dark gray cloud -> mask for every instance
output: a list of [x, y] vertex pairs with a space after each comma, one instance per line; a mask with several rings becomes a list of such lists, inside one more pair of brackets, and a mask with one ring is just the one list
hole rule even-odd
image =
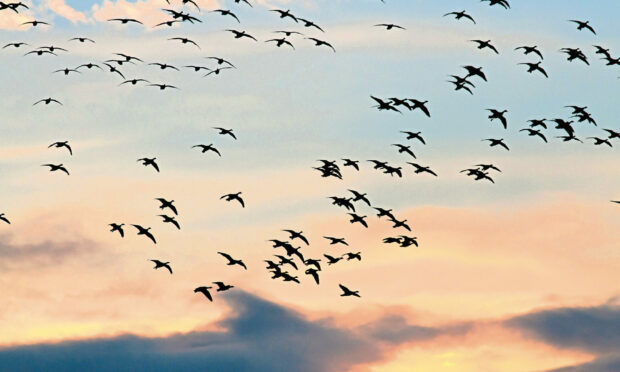
[[565, 367], [548, 371], [549, 372], [616, 372], [620, 371], [620, 355], [617, 356], [603, 357], [598, 358], [593, 361], [586, 363], [574, 366]]
[[533, 337], [558, 347], [574, 348], [601, 354], [612, 352], [620, 352], [620, 306], [608, 305], [584, 308], [561, 308], [541, 311], [515, 317], [507, 321], [508, 325], [522, 330]]
[[0, 235], [0, 267], [4, 270], [18, 268], [56, 264], [63, 262], [66, 258], [74, 256], [94, 246], [93, 242], [82, 239], [77, 239], [73, 241], [59, 242], [49, 241], [33, 244], [17, 244], [13, 242], [11, 235]]
[[354, 330], [339, 328], [322, 321], [310, 321], [294, 311], [237, 290], [225, 296], [232, 310], [228, 316], [218, 324], [225, 332], [199, 331], [162, 338], [149, 338], [127, 335], [113, 338], [34, 345], [0, 349], [0, 370], [25, 372], [38, 371], [72, 372], [77, 371], [157, 372], [180, 371], [255, 371], [338, 372], [346, 370], [355, 365], [382, 360], [390, 348], [401, 343], [429, 339], [441, 334], [442, 330], [410, 325], [401, 317], [387, 317]]

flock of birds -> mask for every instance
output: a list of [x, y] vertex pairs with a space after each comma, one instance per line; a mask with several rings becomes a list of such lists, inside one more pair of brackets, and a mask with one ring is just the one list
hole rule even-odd
[[[287, 239], [277, 238], [269, 240], [273, 248], [283, 250], [264, 260], [272, 279], [281, 279], [286, 282], [300, 283], [299, 276], [291, 272], [301, 270], [318, 285], [322, 270], [343, 261], [362, 261], [362, 252], [348, 252], [340, 254], [324, 254], [319, 258], [312, 258], [302, 252], [302, 245], [294, 246], [298, 241], [308, 248], [310, 241], [301, 230], [285, 229]], [[179, 67], [163, 62], [145, 62], [141, 58], [123, 53], [114, 53], [110, 59], [98, 63], [87, 62], [73, 68], [66, 67], [52, 71], [61, 75], [81, 74], [84, 70], [99, 69], [121, 78], [119, 85], [144, 85], [162, 90], [180, 88], [168, 83], [153, 83], [143, 78], [127, 79], [121, 68], [127, 64], [141, 64], [162, 70], [180, 71]], [[329, 196], [332, 205], [345, 210], [350, 223], [365, 228], [369, 227], [368, 215], [360, 212], [361, 208], [367, 208], [370, 213], [376, 213], [376, 218], [388, 220], [394, 230], [412, 232], [407, 220], [396, 218], [392, 210], [371, 204], [367, 194], [349, 188], [345, 196]], [[531, 119], [528, 126], [518, 131], [548, 143], [548, 123], [563, 134], [556, 137], [564, 141], [582, 141], [576, 134], [575, 126], [580, 123], [598, 124], [586, 106], [569, 105], [571, 112], [569, 118]], [[404, 97], [371, 97], [377, 110], [402, 114], [403, 110], [420, 112], [427, 117], [431, 117], [428, 100]], [[171, 27], [177, 24], [203, 22], [190, 10], [202, 11], [197, 3], [191, 0], [179, 0], [178, 9], [163, 8], [169, 19], [151, 27]], [[448, 74], [456, 91], [462, 90], [474, 95], [474, 79], [488, 81], [482, 66], [463, 65], [464, 74]], [[341, 162], [322, 158], [314, 169], [323, 177], [343, 178], [343, 168], [360, 171], [360, 161], [344, 157]], [[316, 47], [326, 47], [337, 52], [331, 43], [295, 30], [277, 30], [273, 32], [283, 37], [264, 40], [278, 47], [287, 46], [294, 49], [293, 38], [300, 37], [312, 41]], [[542, 67], [543, 55], [537, 46], [524, 45], [514, 48], [527, 56], [535, 56], [538, 61], [518, 63], [527, 67], [527, 72], [540, 74], [549, 79], [549, 73]], [[198, 63], [181, 67], [198, 73], [205, 70], [205, 76], [218, 75], [224, 70], [237, 68], [234, 64], [222, 57], [208, 56], [216, 65], [208, 67]], [[163, 223], [179, 230], [178, 212], [173, 200], [157, 198]], [[294, 15], [290, 10], [270, 9], [282, 20], [293, 22], [307, 30], [324, 33], [324, 29], [313, 21]], [[477, 181], [484, 180], [495, 183], [490, 172], [502, 172], [497, 166], [490, 163], [477, 165], [460, 171]], [[402, 248], [418, 246], [418, 238], [403, 232], [382, 239], [384, 244], [396, 244]], [[387, 161], [368, 160], [374, 169], [391, 176], [403, 177], [403, 167], [391, 165]], [[23, 56], [57, 56], [61, 53], [68, 53], [67, 49], [51, 45], [29, 50]], [[601, 136], [587, 137], [595, 145], [612, 146], [612, 141], [620, 138], [620, 132], [606, 128]], [[508, 129], [508, 109], [488, 108], [490, 122], [498, 122], [504, 130]], [[564, 48], [559, 51], [565, 53], [569, 62], [577, 60], [589, 65], [588, 57], [578, 48]], [[420, 164], [416, 161], [405, 162], [415, 174], [439, 175], [429, 166]], [[149, 227], [131, 223], [137, 234], [157, 245], [156, 238]], [[0, 10], [18, 13], [29, 6], [21, 2], [0, 2]], [[613, 58], [609, 50], [595, 44], [596, 52], [610, 65], [620, 65], [620, 58]], [[393, 148], [410, 159], [417, 159], [411, 144], [394, 143]], [[244, 261], [224, 252], [216, 252], [231, 266], [248, 269]], [[238, 203], [242, 208], [247, 207], [241, 191], [220, 196], [221, 200]], [[212, 144], [194, 144], [190, 149], [198, 149], [203, 154], [210, 153], [222, 157], [220, 150]], [[421, 132], [401, 131], [407, 141], [427, 145]], [[474, 39], [477, 49], [483, 51], [487, 49], [496, 54], [501, 53], [489, 40]], [[236, 13], [228, 9], [216, 9], [208, 11], [231, 19], [239, 25], [241, 21]], [[246, 31], [232, 28], [224, 30], [238, 39], [259, 40]], [[464, 19], [476, 24], [475, 19], [464, 10], [446, 13], [443, 17], [452, 16], [458, 21]], [[349, 247], [345, 237], [323, 236], [330, 246]], [[160, 173], [156, 157], [142, 157], [136, 161]], [[167, 40], [200, 49], [200, 45], [188, 37], [174, 37]], [[74, 151], [67, 140], [53, 142], [48, 148], [65, 149], [71, 157]], [[509, 147], [503, 138], [483, 138], [492, 147], [499, 147], [509, 151]], [[118, 17], [107, 20], [114, 23], [144, 25], [142, 21], [134, 18]], [[173, 275], [171, 262], [151, 258], [155, 269], [165, 269]], [[112, 233], [125, 237], [125, 223], [115, 222], [109, 224]], [[58, 98], [50, 97], [37, 100], [33, 105], [64, 105]], [[594, 29], [587, 21], [569, 20], [580, 30], [585, 30], [597, 35]], [[212, 286], [201, 285], [193, 290], [203, 295], [212, 302]], [[383, 28], [387, 31], [406, 30], [403, 26], [391, 23], [380, 23], [372, 26]], [[42, 164], [52, 172], [70, 173], [64, 164]], [[511, 9], [508, 0], [480, 0], [490, 5]], [[218, 134], [238, 140], [234, 130], [215, 126]], [[339, 283], [342, 296], [360, 296], [359, 292]], [[217, 292], [227, 291], [235, 287], [220, 281], [213, 281]], [[48, 22], [34, 19], [23, 23], [32, 27], [51, 26]], [[68, 41], [79, 43], [97, 43], [91, 37], [77, 36]], [[7, 43], [2, 49], [29, 46], [25, 41]], [[237, 4], [252, 7], [248, 0], [232, 0]], [[10, 220], [2, 212], [0, 220], [10, 225]], [[162, 0], [162, 6], [172, 6], [171, 0]]]

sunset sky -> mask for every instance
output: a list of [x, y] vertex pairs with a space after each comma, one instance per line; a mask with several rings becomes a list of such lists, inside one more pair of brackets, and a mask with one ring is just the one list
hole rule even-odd
[[[620, 66], [608, 66], [592, 45], [608, 47], [614, 59], [620, 56], [620, 25], [612, 15], [620, 14], [620, 3], [612, 0], [510, 0], [510, 10], [475, 0], [249, 0], [254, 7], [228, 0], [196, 0], [202, 11], [175, 0], [45, 0], [27, 0], [30, 9], [0, 10], [1, 43], [26, 42], [29, 46], [0, 48], [2, 134], [0, 138], [0, 210], [12, 223], [0, 225], [0, 371], [289, 371], [368, 372], [449, 371], [468, 372], [520, 371], [620, 372], [620, 205], [609, 202], [620, 199], [620, 139], [610, 140], [614, 147], [596, 146], [590, 137], [607, 137], [604, 128], [620, 131], [618, 99]], [[323, 258], [319, 286], [299, 267], [300, 285], [272, 279], [263, 261], [285, 251], [272, 248], [269, 239], [288, 240], [282, 229], [302, 230], [311, 244], [301, 249], [306, 257]], [[562, 142], [552, 122], [542, 131], [550, 143], [521, 132], [529, 119], [572, 118], [568, 105], [586, 106], [598, 124], [574, 123], [579, 142]], [[367, 215], [368, 229], [350, 223], [346, 210], [330, 204], [329, 196], [351, 196], [347, 188], [367, 193], [373, 206], [392, 209], [397, 218], [407, 220], [413, 231], [398, 230], [365, 204], [356, 202], [357, 213]], [[181, 88], [173, 91], [125, 83], [119, 75], [95, 69], [67, 75], [52, 71], [115, 58], [114, 52], [140, 57], [144, 62], [116, 67], [129, 79], [140, 78]], [[427, 99], [430, 119], [419, 110], [396, 113], [376, 110], [370, 96]], [[464, 75], [463, 65], [483, 66], [489, 82], [473, 77], [474, 95], [454, 90], [448, 75]], [[275, 30], [295, 30], [331, 43], [337, 52], [293, 34], [289, 39], [296, 49], [263, 42], [276, 37]], [[517, 63], [539, 61], [513, 49], [523, 45], [538, 45], [549, 80]], [[208, 56], [224, 57], [237, 67], [206, 77], [181, 65], [217, 66]], [[151, 27], [170, 18], [161, 7], [188, 11], [203, 23]], [[483, 163], [493, 163], [503, 171], [490, 173], [496, 183], [475, 180], [459, 171]], [[181, 231], [160, 220], [159, 197], [175, 200]], [[208, 301], [192, 289], [220, 280], [236, 287]], [[344, 180], [320, 177], [318, 159], [339, 160]], [[321, 25], [325, 33], [280, 17], [269, 9], [283, 9]], [[367, 159], [378, 159], [403, 168], [403, 179], [373, 169]], [[382, 238], [404, 234], [417, 237], [419, 248], [382, 244]], [[322, 254], [337, 255], [361, 251], [362, 259], [328, 266]], [[560, 48], [581, 48], [591, 64], [567, 61]], [[507, 109], [508, 129], [488, 120], [488, 108]], [[54, 56], [23, 55], [35, 48], [52, 45], [69, 50]], [[249, 270], [228, 266], [218, 250], [244, 260]], [[138, 235], [130, 223], [152, 228], [158, 244]], [[246, 207], [220, 200], [221, 195], [242, 191]], [[492, 40], [500, 54], [478, 49], [471, 39]], [[154, 269], [149, 259], [169, 260], [175, 274]], [[438, 175], [414, 174], [410, 161], [431, 167]], [[135, 161], [143, 157], [157, 157], [160, 173]], [[145, 26], [106, 22], [119, 16], [140, 19]], [[578, 29], [569, 19], [589, 20], [597, 34]], [[421, 131], [427, 145], [405, 139], [404, 131]], [[481, 141], [486, 138], [505, 138], [510, 152]], [[350, 247], [332, 246], [322, 236], [345, 237]], [[234, 39], [229, 28], [244, 30], [259, 40]], [[202, 153], [191, 146], [212, 143], [222, 154]], [[340, 296], [339, 283], [360, 292], [361, 298]], [[396, 143], [411, 145], [417, 160], [397, 152]], [[342, 166], [342, 157], [360, 160], [360, 172]], [[465, 9], [477, 22], [442, 15]], [[109, 231], [111, 222], [125, 223], [125, 238]], [[68, 139], [74, 154], [47, 146]], [[212, 127], [233, 128], [238, 139], [220, 135]], [[71, 176], [40, 166], [64, 163]], [[230, 8], [242, 22], [209, 11]], [[172, 37], [189, 37], [201, 47], [169, 41]], [[182, 71], [159, 70], [152, 62], [173, 64]], [[396, 23], [407, 30], [374, 28], [377, 23]], [[34, 19], [50, 22], [51, 26], [20, 25]], [[63, 104], [32, 104], [50, 96]], [[67, 41], [77, 36], [92, 38], [96, 43]]]

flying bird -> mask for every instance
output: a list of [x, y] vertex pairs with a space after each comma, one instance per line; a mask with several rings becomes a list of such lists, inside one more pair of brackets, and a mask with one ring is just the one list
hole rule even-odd
[[234, 288], [234, 286], [225, 284], [222, 282], [213, 282], [213, 284], [216, 284], [218, 288], [217, 288], [216, 292], [226, 291], [230, 289]]
[[229, 202], [235, 200], [236, 200], [240, 203], [243, 208], [245, 207], [244, 200], [239, 196], [243, 193], [241, 192], [236, 192], [238, 193], [233, 193], [224, 195], [220, 197], [220, 201], [222, 199], [224, 199]]
[[523, 53], [526, 55], [533, 53], [537, 54], [540, 58], [540, 59], [544, 59], [542, 53], [539, 51], [537, 46], [521, 46], [514, 49], [515, 51], [518, 50], [523, 49]]
[[340, 296], [343, 297], [352, 296], [359, 297], [357, 298], [362, 297], [359, 295], [359, 291], [353, 291], [341, 284], [339, 284], [339, 286], [343, 292]]
[[481, 141], [489, 141], [490, 143], [490, 147], [499, 146], [503, 147], [504, 148], [509, 151], [509, 150], [508, 146], [504, 143], [504, 139], [494, 139], [490, 138], [488, 139], [484, 139]]
[[142, 22], [132, 18], [114, 18], [106, 20], [110, 22], [116, 21], [120, 22], [122, 24], [127, 24], [131, 22], [139, 24], [143, 24]]
[[42, 99], [34, 103], [33, 106], [39, 104], [39, 103], [43, 103], [46, 105], [48, 105], [53, 102], [58, 104], [61, 105], [63, 104], [59, 101], [55, 99], [50, 97], [51, 98]]
[[409, 164], [416, 168], [414, 172], [415, 173], [417, 174], [425, 172], [435, 176], [437, 177], [437, 174], [433, 171], [431, 170], [429, 166], [422, 166], [416, 163], [408, 162], [406, 163]]
[[491, 112], [491, 113], [488, 117], [491, 121], [496, 120], [496, 119], [500, 121], [505, 129], [507, 129], [507, 118], [506, 120], [505, 115], [508, 111], [507, 110], [499, 111], [495, 109], [486, 109], [486, 110]]
[[138, 231], [137, 235], [143, 235], [150, 239], [155, 245], [156, 243], [156, 241], [154, 237], [150, 232], [151, 228], [145, 228], [140, 225], [132, 224]]
[[69, 152], [71, 156], [72, 154], [72, 150], [68, 143], [68, 141], [58, 141], [60, 142], [55, 142], [48, 146], [48, 148], [54, 147], [59, 148], [65, 147]]
[[541, 131], [535, 129], [529, 128], [523, 128], [525, 129], [521, 129], [520, 132], [527, 131], [529, 136], [536, 136], [540, 137], [546, 144], [548, 142], [546, 138]]
[[171, 200], [169, 201], [163, 198], [156, 198], [155, 200], [159, 201], [161, 205], [160, 205], [159, 209], [163, 210], [166, 208], [170, 209], [175, 215], [178, 215], [177, 208], [173, 205], [174, 201], [175, 200]]
[[141, 158], [136, 161], [141, 162], [142, 162], [142, 165], [147, 166], [151, 166], [158, 172], [160, 172], [160, 170], [157, 163], [155, 162], [156, 158]]
[[25, 25], [30, 24], [34, 27], [37, 27], [39, 25], [50, 25], [49, 23], [42, 21], [35, 20], [31, 21], [24, 22], [20, 25]]
[[0, 220], [6, 223], [7, 224], [11, 224], [11, 223], [7, 217], [6, 218], [5, 213], [0, 213]]
[[549, 77], [546, 71], [540, 66], [541, 64], [541, 62], [536, 62], [538, 63], [519, 63], [519, 65], [527, 65], [528, 67], [528, 73], [532, 73], [536, 71], [538, 71], [542, 74], [547, 78]]
[[278, 9], [272, 9], [271, 12], [276, 12], [280, 14], [280, 19], [287, 18], [287, 17], [292, 19], [293, 20], [297, 23], [298, 23], [298, 18], [294, 16], [294, 15], [290, 13], [290, 10], [286, 10], [286, 11]]
[[96, 42], [92, 39], [85, 37], [75, 37], [68, 40], [71, 41], [78, 41], [82, 43], [85, 43], [87, 41], [93, 43], [95, 43]]
[[477, 48], [480, 49], [488, 48], [495, 52], [497, 54], [499, 54], [498, 50], [491, 44], [491, 40], [484, 41], [482, 40], [469, 40], [470, 42], [474, 42], [478, 44]]
[[219, 254], [228, 260], [228, 261], [227, 265], [231, 266], [236, 265], [242, 266], [245, 270], [247, 270], [247, 266], [245, 264], [242, 260], [237, 260], [232, 258], [229, 254], [221, 252], [216, 252]]
[[213, 148], [213, 144], [206, 145], [202, 144], [198, 144], [200, 145], [195, 145], [191, 147], [194, 148], [201, 148], [201, 153], [205, 153], [209, 151], [211, 151], [217, 154], [221, 157], [221, 155], [219, 151], [214, 147]]
[[274, 38], [276, 39], [271, 39], [264, 41], [267, 42], [275, 42], [277, 47], [280, 47], [285, 44], [290, 46], [291, 48], [295, 49], [295, 48], [292, 43], [284, 38]]
[[407, 134], [407, 140], [411, 140], [415, 139], [419, 140], [422, 144], [426, 144], [425, 140], [422, 137], [420, 132], [402, 131], [399, 132], [402, 133]]
[[510, 5], [508, 1], [506, 0], [481, 0], [481, 2], [489, 2], [489, 6], [499, 5], [506, 9], [510, 9]]
[[124, 233], [123, 226], [126, 224], [122, 223], [120, 224], [114, 223], [110, 223], [109, 226], [113, 228], [109, 231], [112, 232], [118, 231], [117, 232], [121, 235], [119, 236], [124, 237]]
[[202, 293], [208, 300], [212, 302], [213, 300], [211, 293], [208, 291], [213, 287], [207, 286], [202, 286], [194, 289], [194, 293]]
[[182, 37], [174, 37], [172, 38], [167, 39], [170, 40], [174, 40], [179, 41], [183, 44], [187, 44], [189, 43], [194, 45], [200, 49], [201, 49], [199, 45], [194, 41], [190, 39]]
[[151, 261], [156, 264], [155, 265], [154, 269], [165, 268], [171, 273], [169, 274], [173, 274], [172, 270], [169, 264], [171, 263], [169, 262], [163, 262], [159, 260], [155, 259], [151, 259], [148, 261]]
[[596, 33], [593, 27], [589, 25], [589, 21], [569, 20], [569, 22], [572, 22], [577, 24], [577, 29], [580, 30], [586, 29], [590, 31], [595, 35], [596, 35]]
[[322, 32], [326, 32], [324, 30], [315, 23], [309, 20], [302, 18], [298, 18], [300, 17], [296, 18], [300, 21], [301, 21], [304, 23], [304, 27], [308, 28], [313, 27], [317, 29]]
[[284, 229], [286, 230], [281, 230], [289, 233], [289, 239], [293, 240], [295, 239], [299, 239], [303, 241], [306, 245], [309, 245], [309, 242], [305, 236], [303, 235], [303, 231], [299, 231], [299, 232], [292, 230], [288, 229]]
[[362, 225], [366, 228], [368, 228], [368, 225], [364, 219], [365, 218], [368, 216], [360, 216], [354, 213], [348, 213], [351, 217], [350, 221], [348, 221], [352, 224], [356, 223], [356, 222], [361, 224]]
[[238, 23], [240, 23], [240, 21], [238, 17], [232, 12], [229, 10], [221, 9], [217, 9], [210, 12], [216, 12], [222, 15], [223, 16], [230, 16], [237, 20]]
[[329, 43], [325, 41], [315, 38], [309, 37], [311, 38], [304, 38], [310, 40], [311, 40], [315, 42], [315, 46], [324, 46], [322, 45], [329, 47], [335, 52], [336, 52], [335, 48]]
[[403, 27], [395, 24], [388, 24], [384, 23], [382, 24], [377, 24], [372, 27], [385, 27], [387, 31], [388, 30], [391, 30], [395, 28], [405, 30], [407, 29]]
[[235, 39], [239, 39], [244, 37], [252, 39], [255, 41], [259, 41], [256, 38], [249, 34], [244, 31], [239, 31], [232, 29], [228, 29], [224, 31], [226, 31], [230, 32], [234, 34]]
[[219, 127], [213, 127], [213, 129], [215, 129], [219, 131], [218, 135], [228, 135], [232, 137], [232, 138], [236, 140], [237, 138], [233, 132], [233, 129], [227, 129]]
[[59, 171], [61, 171], [69, 175], [69, 173], [67, 169], [65, 168], [63, 164], [57, 164], [59, 165], [51, 164], [44, 164], [41, 166], [45, 166], [50, 167], [50, 172]]
[[454, 11], [443, 15], [445, 18], [445, 16], [454, 15], [456, 20], [460, 20], [462, 18], [466, 18], [470, 20], [475, 24], [477, 24], [476, 23], [473, 17], [468, 14], [467, 14], [465, 10], [458, 12]]
[[345, 240], [344, 238], [338, 238], [332, 237], [324, 236], [322, 237], [330, 241], [330, 245], [342, 244], [348, 246], [348, 244]]

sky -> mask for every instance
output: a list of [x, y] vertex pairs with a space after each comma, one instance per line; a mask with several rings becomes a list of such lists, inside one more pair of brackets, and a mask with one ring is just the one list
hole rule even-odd
[[[620, 11], [617, 1], [513, 0], [509, 10], [474, 0], [250, 0], [254, 7], [223, 0], [196, 0], [202, 11], [178, 1], [152, 0], [32, 0], [18, 13], [0, 9], [1, 45], [22, 41], [31, 45], [0, 49], [3, 131], [0, 140], [0, 210], [12, 223], [0, 225], [0, 364], [2, 371], [195, 371], [344, 371], [358, 372], [437, 371], [620, 371], [619, 205], [609, 201], [620, 200], [619, 139], [598, 147], [588, 137], [608, 137], [603, 128], [620, 131], [617, 115], [618, 66], [606, 66], [592, 45], [609, 47], [614, 58], [620, 45], [619, 26], [610, 15]], [[323, 258], [319, 286], [299, 268], [299, 284], [273, 280], [263, 261], [284, 252], [271, 246], [269, 239], [288, 240], [282, 229], [303, 230], [311, 245], [294, 240], [306, 257]], [[574, 129], [583, 142], [562, 142], [552, 124], [542, 130], [549, 143], [520, 131], [530, 119], [571, 118], [570, 105], [586, 106], [598, 124], [576, 123]], [[350, 223], [345, 210], [332, 205], [328, 196], [350, 196], [348, 188], [366, 193], [373, 207], [391, 208], [398, 219], [406, 219], [413, 232], [395, 228], [360, 201], [354, 204], [370, 228]], [[117, 67], [127, 77], [175, 85], [178, 91], [124, 83], [119, 75], [94, 69], [66, 75], [52, 71], [115, 58], [114, 52], [140, 57], [144, 62]], [[403, 114], [376, 110], [371, 97], [407, 97], [425, 100], [432, 116], [402, 108]], [[452, 89], [448, 75], [464, 75], [463, 65], [483, 66], [488, 82], [472, 77], [474, 95]], [[277, 36], [274, 30], [294, 30], [331, 43], [337, 52], [294, 35], [288, 38], [296, 49], [263, 42]], [[203, 21], [162, 28], [151, 27], [169, 18], [160, 8], [184, 9]], [[549, 79], [517, 63], [538, 61], [513, 49], [523, 45], [538, 45]], [[180, 231], [160, 220], [157, 198], [173, 199], [179, 213]], [[217, 66], [208, 56], [224, 57], [237, 67], [206, 77], [181, 65]], [[481, 163], [494, 163], [502, 172], [491, 172], [494, 182], [476, 181], [459, 171]], [[235, 285], [230, 291], [213, 293], [213, 303], [192, 290], [216, 280]], [[339, 160], [344, 179], [321, 178], [318, 159]], [[321, 26], [326, 32], [308, 29], [269, 10], [286, 9]], [[378, 159], [403, 168], [402, 179], [373, 170], [367, 159]], [[419, 248], [382, 244], [383, 238], [403, 234], [417, 237]], [[363, 259], [328, 265], [322, 254], [337, 255], [360, 251]], [[49, 44], [69, 50], [54, 56], [23, 56], [27, 52]], [[488, 120], [488, 108], [507, 109], [508, 130]], [[566, 60], [562, 47], [580, 47], [591, 65]], [[158, 244], [138, 235], [130, 223], [152, 228]], [[241, 191], [247, 207], [219, 200], [222, 195]], [[228, 265], [217, 251], [243, 259], [249, 269]], [[500, 53], [477, 49], [471, 39], [491, 40]], [[146, 25], [118, 25], [106, 19], [132, 16]], [[154, 269], [149, 259], [170, 261], [174, 274]], [[597, 32], [578, 31], [570, 19], [588, 20]], [[427, 145], [409, 140], [399, 131], [421, 131]], [[160, 173], [135, 161], [143, 157], [157, 157]], [[346, 237], [349, 247], [330, 246], [323, 236]], [[511, 151], [483, 143], [484, 138], [504, 138]], [[338, 283], [359, 291], [361, 298], [341, 297]], [[431, 168], [438, 176], [413, 173], [412, 161]], [[234, 39], [228, 28], [244, 30], [259, 40]], [[476, 23], [442, 15], [466, 9]], [[127, 224], [124, 238], [109, 231], [111, 222]], [[398, 153], [396, 143], [411, 145], [417, 159]], [[222, 156], [192, 148], [196, 144], [214, 144]], [[360, 172], [342, 165], [341, 158], [360, 159]], [[40, 166], [49, 163], [66, 165], [70, 176]], [[220, 8], [232, 10], [241, 22], [209, 11]], [[74, 153], [47, 146], [67, 139]], [[233, 128], [237, 139], [220, 135], [213, 127]], [[407, 30], [387, 30], [372, 25], [394, 22]], [[189, 37], [200, 47], [169, 41], [174, 37]], [[20, 23], [36, 18], [52, 25], [31, 27]], [[159, 70], [154, 62], [173, 64], [181, 71]], [[63, 105], [32, 104], [49, 96]], [[92, 38], [96, 43], [68, 41], [77, 36]]]

